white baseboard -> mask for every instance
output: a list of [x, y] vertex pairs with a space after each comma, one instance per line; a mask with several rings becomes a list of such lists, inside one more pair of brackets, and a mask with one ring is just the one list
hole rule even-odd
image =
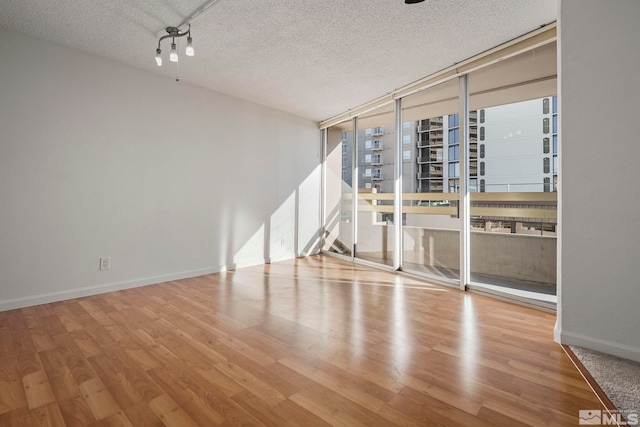
[[[0, 312], [10, 310], [71, 299], [145, 286], [176, 280], [227, 271], [234, 270], [238, 268], [265, 264], [269, 264], [276, 261], [269, 258], [265, 258], [254, 263], [249, 263], [245, 265], [231, 264], [162, 275], [113, 283], [78, 288], [57, 292], [47, 293], [7, 300], [0, 300]], [[287, 257], [282, 260], [292, 259]]]
[[12, 310], [36, 305], [55, 302], [109, 292], [134, 288], [193, 277], [236, 269], [234, 264], [231, 265], [206, 268], [193, 270], [126, 281], [72, 289], [63, 291], [41, 294], [8, 300], [0, 301], [0, 311]]
[[586, 348], [608, 354], [635, 361], [640, 362], [640, 347], [636, 347], [595, 338], [579, 334], [572, 333], [564, 331], [560, 331], [560, 344], [573, 345]]

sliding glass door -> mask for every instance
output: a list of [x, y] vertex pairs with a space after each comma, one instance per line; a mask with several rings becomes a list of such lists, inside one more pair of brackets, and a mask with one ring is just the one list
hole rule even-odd
[[457, 78], [406, 97], [402, 102], [402, 160], [403, 270], [425, 275], [431, 278], [454, 284], [459, 280], [460, 250], [460, 221], [458, 209], [460, 180], [460, 121]]

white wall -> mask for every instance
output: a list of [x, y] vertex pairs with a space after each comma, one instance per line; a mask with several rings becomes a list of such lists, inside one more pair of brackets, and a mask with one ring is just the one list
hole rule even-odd
[[637, 184], [640, 141], [637, 123], [637, 108], [640, 92], [638, 81], [640, 34], [638, 23], [640, 4], [637, 0], [562, 0], [560, 7], [560, 47], [561, 189], [561, 265], [559, 269], [559, 316], [555, 338], [563, 343], [579, 345], [640, 361], [640, 332], [638, 316], [640, 305], [640, 281], [637, 268], [640, 257], [640, 188]]
[[[202, 274], [225, 269], [290, 258], [318, 251], [320, 132], [314, 122], [158, 76], [103, 59], [15, 33], [0, 31], [0, 260], [0, 310]], [[111, 270], [98, 272], [99, 257], [111, 256]]]

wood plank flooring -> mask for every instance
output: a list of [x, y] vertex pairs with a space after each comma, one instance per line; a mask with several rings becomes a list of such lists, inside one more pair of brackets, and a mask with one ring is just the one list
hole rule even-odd
[[604, 409], [559, 345], [552, 342], [554, 315], [384, 272], [367, 269], [327, 257], [318, 256], [16, 310], [0, 312], [0, 426], [362, 426], [577, 426], [579, 409]]

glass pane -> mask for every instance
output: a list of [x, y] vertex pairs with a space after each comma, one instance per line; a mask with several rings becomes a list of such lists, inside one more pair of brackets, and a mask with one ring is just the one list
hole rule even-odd
[[460, 167], [460, 116], [458, 112], [458, 81], [456, 79], [403, 98], [403, 121], [411, 121], [412, 127], [402, 130], [412, 138], [413, 162], [403, 163], [403, 269], [454, 284], [459, 277], [459, 239], [460, 221], [458, 217], [458, 211]]
[[551, 162], [550, 151], [555, 152], [557, 143], [556, 82], [556, 44], [550, 44], [522, 54], [470, 74], [470, 110], [482, 110], [483, 118], [479, 131], [484, 137], [481, 148], [480, 192], [471, 192], [471, 227], [470, 248], [471, 283], [527, 297], [550, 302], [555, 301], [556, 285], [556, 220], [557, 199], [555, 191], [557, 179], [557, 161]]
[[[358, 188], [356, 257], [382, 264], [393, 265], [394, 257], [394, 215], [393, 211], [394, 187], [394, 164], [396, 140], [394, 104], [389, 104], [358, 117], [357, 144], [357, 158]], [[366, 162], [370, 157], [371, 163]]]
[[352, 122], [348, 121], [329, 128], [328, 133], [326, 161], [326, 197], [327, 201], [326, 212], [326, 219], [325, 250], [339, 254], [350, 256], [353, 244], [352, 221], [352, 169], [353, 135]]

